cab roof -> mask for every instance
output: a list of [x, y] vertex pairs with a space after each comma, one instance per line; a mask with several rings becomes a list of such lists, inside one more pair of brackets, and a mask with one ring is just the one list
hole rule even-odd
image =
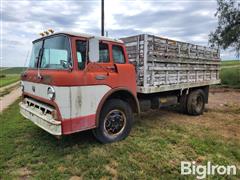
[[43, 39], [47, 37], [49, 37], [62, 34], [73, 36], [78, 37], [83, 37], [88, 39], [91, 38], [96, 38], [100, 40], [109, 41], [119, 43], [123, 43], [123, 41], [121, 40], [110, 38], [102, 36], [97, 36], [89, 34], [83, 33], [79, 33], [73, 32], [61, 31], [63, 32], [59, 32], [55, 33], [45, 36], [39, 38], [33, 41], [33, 42]]

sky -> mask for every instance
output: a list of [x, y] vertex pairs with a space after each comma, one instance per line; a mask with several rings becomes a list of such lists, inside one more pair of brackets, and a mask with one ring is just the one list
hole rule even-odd
[[[32, 40], [40, 37], [39, 33], [45, 31], [50, 28], [56, 32], [63, 31], [69, 31], [87, 33], [96, 35], [100, 35], [101, 15], [101, 0], [1, 0], [1, 62], [0, 66], [14, 67], [15, 66], [24, 66], [28, 65], [28, 58], [31, 51]], [[208, 46], [208, 34], [215, 29], [217, 25], [217, 19], [214, 15], [216, 11], [217, 5], [216, 0], [135, 0], [105, 0], [105, 29], [108, 33], [109, 37], [117, 38], [146, 33], [157, 35], [171, 39], [202, 45]], [[232, 59], [236, 59], [234, 52], [228, 51], [221, 51], [221, 57], [223, 60]]]

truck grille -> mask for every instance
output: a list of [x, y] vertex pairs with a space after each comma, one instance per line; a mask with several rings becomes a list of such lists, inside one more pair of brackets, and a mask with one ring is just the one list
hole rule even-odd
[[39, 113], [43, 115], [50, 115], [52, 116], [55, 111], [54, 107], [50, 106], [46, 104], [44, 104], [31, 98], [24, 98], [23, 102], [25, 102], [23, 103], [29, 107], [29, 108], [33, 109]]
[[31, 121], [35, 124], [43, 129], [48, 132], [54, 135], [62, 135], [61, 124], [61, 120], [60, 122], [57, 118], [56, 112], [58, 112], [51, 106], [47, 104], [43, 103], [31, 98], [27, 97], [26, 96], [23, 101], [19, 103], [20, 109], [20, 113], [27, 119]]

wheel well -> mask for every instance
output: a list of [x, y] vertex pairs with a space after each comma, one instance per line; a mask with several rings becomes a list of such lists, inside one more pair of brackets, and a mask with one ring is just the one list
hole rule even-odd
[[[192, 92], [193, 91], [200, 89], [204, 92], [204, 99], [205, 103], [208, 103], [209, 91], [209, 86], [203, 86], [199, 87], [189, 88], [189, 90], [188, 94], [185, 93], [187, 93], [187, 89], [183, 91], [183, 95], [185, 95], [186, 94], [187, 95]], [[180, 99], [179, 97], [179, 99], [178, 102]]]
[[139, 104], [137, 98], [129, 92], [126, 90], [120, 90], [113, 92], [105, 101], [103, 105], [103, 107], [105, 103], [110, 99], [120, 99], [126, 102], [130, 105], [132, 110], [133, 110], [134, 113], [138, 113], [140, 112], [139, 108]]

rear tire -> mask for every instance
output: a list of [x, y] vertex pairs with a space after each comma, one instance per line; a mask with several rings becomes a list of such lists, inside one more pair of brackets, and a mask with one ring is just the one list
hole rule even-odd
[[133, 121], [133, 115], [132, 110], [129, 104], [122, 100], [118, 99], [111, 99], [106, 102], [106, 103], [102, 109], [100, 114], [99, 123], [97, 128], [93, 130], [93, 133], [97, 140], [98, 140], [102, 143], [109, 143], [119, 141], [125, 139], [129, 134], [131, 130]]
[[205, 106], [205, 95], [203, 91], [204, 90], [198, 89], [193, 91], [189, 94], [189, 95], [187, 99], [187, 110], [188, 114], [193, 115], [199, 115], [203, 114]]

